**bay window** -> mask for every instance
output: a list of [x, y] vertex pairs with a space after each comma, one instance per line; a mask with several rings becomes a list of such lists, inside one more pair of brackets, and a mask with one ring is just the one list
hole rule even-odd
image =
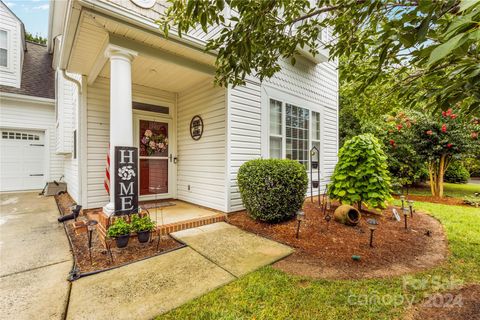
[[309, 163], [310, 149], [314, 146], [320, 149], [320, 113], [312, 111], [301, 106], [274, 99], [269, 99], [269, 158], [285, 158], [298, 161], [308, 169]]

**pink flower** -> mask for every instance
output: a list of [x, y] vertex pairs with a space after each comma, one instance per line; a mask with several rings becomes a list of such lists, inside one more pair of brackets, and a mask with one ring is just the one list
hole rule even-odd
[[145, 145], [148, 143], [149, 139], [148, 138], [144, 136], [141, 140], [141, 143]]
[[458, 116], [456, 114], [452, 114], [450, 117], [452, 119], [454, 119]]
[[471, 138], [474, 140], [478, 139], [479, 134], [477, 133], [479, 132], [472, 132], [471, 134]]
[[152, 137], [153, 134], [151, 130], [147, 129], [144, 133], [144, 136], [148, 137]]
[[452, 114], [452, 110], [453, 109], [449, 108], [446, 113], [447, 116], [450, 116]]
[[156, 143], [154, 141], [150, 141], [149, 143], [149, 147], [153, 149], [155, 149]]
[[433, 134], [432, 130], [427, 130], [429, 131], [426, 131], [427, 136], [428, 135], [432, 135]]
[[390, 145], [394, 146], [395, 145], [395, 141], [393, 139], [389, 139], [391, 140], [389, 141]]
[[447, 146], [447, 148], [451, 148], [453, 145], [450, 143], [448, 143]]
[[442, 116], [445, 117], [446, 117], [446, 112], [444, 111], [442, 111]]
[[445, 124], [443, 124], [441, 128], [441, 131], [444, 133], [448, 132], [447, 131], [447, 125]]
[[399, 131], [403, 128], [402, 124], [398, 124], [397, 126], [397, 130]]

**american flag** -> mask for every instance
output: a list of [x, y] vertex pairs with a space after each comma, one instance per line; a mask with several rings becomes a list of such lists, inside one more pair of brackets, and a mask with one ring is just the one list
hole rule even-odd
[[105, 172], [104, 185], [105, 189], [110, 196], [110, 145], [109, 145], [107, 153], [106, 166]]

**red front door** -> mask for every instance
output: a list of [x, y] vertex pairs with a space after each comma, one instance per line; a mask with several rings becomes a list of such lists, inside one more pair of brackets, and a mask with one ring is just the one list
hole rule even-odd
[[139, 155], [140, 159], [139, 163], [140, 171], [140, 195], [165, 194], [169, 194], [169, 157], [170, 153], [169, 128], [169, 123], [160, 121], [145, 120], [139, 119]]

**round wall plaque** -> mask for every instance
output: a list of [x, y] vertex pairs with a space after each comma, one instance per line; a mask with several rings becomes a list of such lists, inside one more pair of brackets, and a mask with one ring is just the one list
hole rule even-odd
[[204, 130], [204, 126], [202, 118], [198, 115], [196, 115], [191, 119], [190, 126], [190, 134], [193, 140], [198, 140], [200, 139], [202, 135]]
[[132, 2], [136, 5], [143, 8], [148, 9], [152, 8], [155, 5], [156, 1], [157, 0], [131, 0], [131, 2]]

